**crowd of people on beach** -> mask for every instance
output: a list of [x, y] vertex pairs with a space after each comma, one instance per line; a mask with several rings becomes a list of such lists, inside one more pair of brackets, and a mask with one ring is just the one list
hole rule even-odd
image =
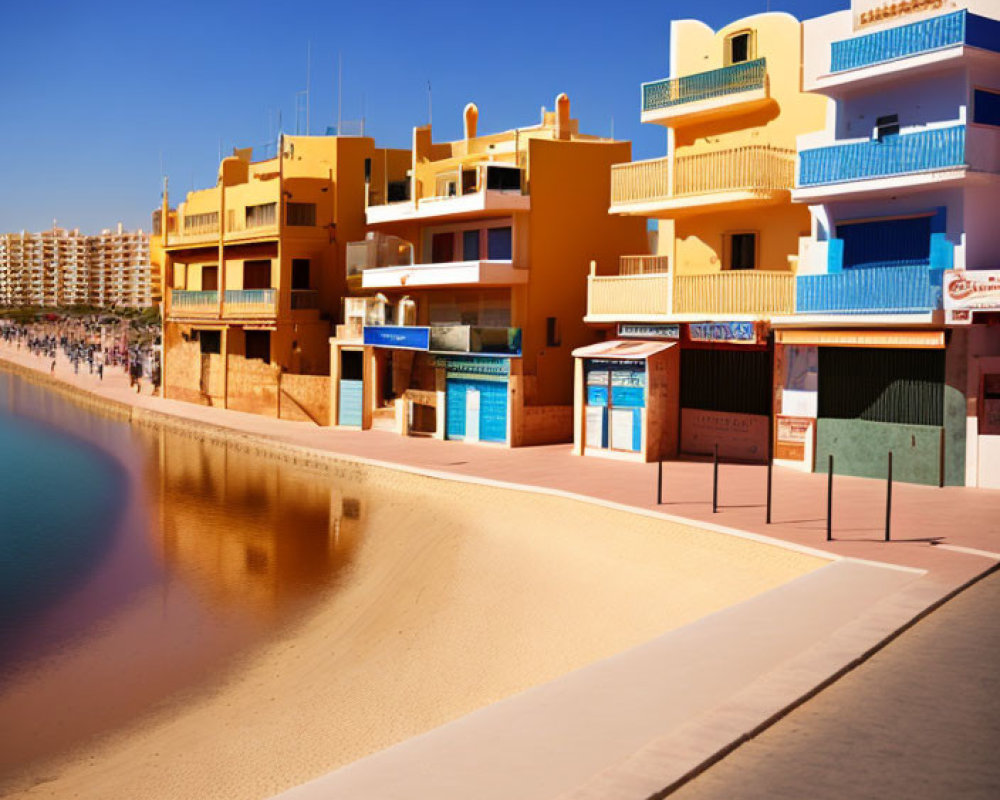
[[130, 327], [127, 321], [102, 321], [99, 317], [50, 319], [30, 322], [0, 321], [0, 337], [7, 345], [26, 350], [37, 357], [51, 360], [50, 371], [54, 374], [60, 352], [78, 375], [83, 368], [103, 382], [106, 369], [122, 369], [129, 378], [129, 386], [141, 393], [144, 379], [148, 380], [154, 394], [159, 393], [162, 371], [159, 350], [148, 335], [143, 342], [130, 334]]

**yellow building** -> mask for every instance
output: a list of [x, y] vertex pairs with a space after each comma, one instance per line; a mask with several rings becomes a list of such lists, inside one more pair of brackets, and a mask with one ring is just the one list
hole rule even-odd
[[385, 163], [381, 180], [372, 175], [367, 221], [372, 230], [367, 239], [351, 244], [347, 278], [358, 297], [348, 299], [344, 325], [333, 342], [331, 400], [333, 424], [512, 446], [570, 440], [572, 433], [572, 349], [595, 341], [595, 334], [582, 323], [588, 262], [596, 256], [605, 265], [617, 264], [618, 256], [646, 246], [645, 221], [607, 215], [611, 164], [630, 159], [631, 143], [581, 134], [566, 95], [557, 97], [555, 111], [544, 111], [538, 124], [488, 135], [478, 134], [478, 109], [471, 103], [464, 111], [464, 138], [451, 142], [434, 142], [430, 126], [415, 127], [411, 159]]
[[[809, 215], [791, 202], [797, 135], [824, 128], [827, 100], [801, 92], [801, 23], [783, 12], [750, 16], [716, 31], [695, 20], [671, 22], [671, 77], [643, 84], [641, 121], [666, 127], [667, 156], [612, 167], [611, 214], [659, 220], [656, 252], [622, 258], [617, 276], [590, 276], [586, 322], [609, 331], [609, 338], [660, 343], [660, 348], [627, 348], [608, 343], [606, 359], [592, 349], [577, 355], [575, 443], [577, 452], [653, 460], [683, 452], [708, 455], [718, 443], [721, 455], [748, 460], [765, 459], [769, 448], [772, 355], [767, 320], [794, 310], [795, 264], [800, 238], [811, 230]], [[656, 380], [670, 392], [645, 404], [651, 382], [647, 360], [670, 347], [679, 350], [679, 358], [656, 357], [666, 371]]]
[[281, 136], [276, 157], [253, 161], [251, 149], [238, 150], [221, 162], [217, 185], [191, 194], [172, 212], [165, 192], [160, 217], [164, 266], [164, 384], [167, 397], [268, 415], [328, 422], [329, 336], [340, 313], [345, 286], [345, 243], [365, 235], [366, 176], [382, 181], [381, 170], [391, 154], [375, 148], [372, 139], [361, 137]]

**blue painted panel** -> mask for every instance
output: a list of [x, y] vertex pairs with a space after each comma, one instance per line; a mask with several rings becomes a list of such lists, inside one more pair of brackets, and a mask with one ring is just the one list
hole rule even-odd
[[459, 380], [448, 380], [446, 388], [446, 439], [463, 439], [466, 432], [466, 396], [467, 382]]
[[885, 137], [883, 141], [856, 142], [800, 151], [799, 186], [804, 187], [904, 174], [965, 165], [965, 125], [958, 125]]
[[843, 269], [850, 269], [892, 266], [928, 266], [930, 262], [931, 238], [931, 216], [882, 220], [837, 225], [837, 236], [843, 243]]
[[587, 386], [587, 405], [594, 406], [607, 406], [608, 402], [608, 392], [607, 387], [601, 386]]
[[749, 90], [762, 88], [765, 84], [766, 76], [766, 60], [762, 58], [718, 69], [674, 79], [666, 79], [642, 84], [643, 111], [653, 110]]
[[973, 14], [968, 14], [966, 24], [966, 43], [971, 46], [996, 52], [1000, 52], [1000, 21]]
[[797, 277], [796, 313], [897, 313], [935, 310], [941, 308], [941, 272], [923, 267], [882, 267], [870, 269], [855, 269], [829, 275], [806, 275]]
[[338, 409], [338, 424], [361, 427], [362, 420], [363, 381], [341, 379], [340, 384], [340, 391]]
[[843, 268], [844, 252], [844, 241], [834, 238], [829, 241], [828, 250], [828, 273], [837, 273], [841, 272]]
[[644, 389], [642, 386], [612, 386], [612, 405], [615, 407], [622, 407], [641, 408], [645, 406]]
[[636, 407], [633, 411], [633, 444], [632, 449], [637, 452], [642, 449], [642, 409]]
[[430, 342], [430, 329], [426, 327], [406, 326], [365, 326], [363, 330], [363, 340], [365, 345], [418, 350], [428, 350]]
[[831, 72], [835, 72], [872, 65], [961, 44], [965, 41], [967, 12], [963, 10], [921, 21], [889, 28], [873, 33], [831, 43]]

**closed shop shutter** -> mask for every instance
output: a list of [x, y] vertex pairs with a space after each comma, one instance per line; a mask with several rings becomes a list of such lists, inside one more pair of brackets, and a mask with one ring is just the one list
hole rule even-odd
[[362, 426], [362, 411], [363, 381], [342, 379], [340, 383], [340, 396], [338, 409], [339, 425]]
[[686, 349], [681, 352], [681, 406], [685, 408], [732, 413], [766, 415], [770, 414], [771, 372], [771, 354], [764, 351], [708, 350]]
[[446, 436], [450, 439], [460, 439], [465, 437], [467, 432], [467, 396], [470, 391], [479, 392], [479, 405], [478, 428], [480, 441], [507, 442], [507, 385], [506, 381], [449, 378], [447, 383]]

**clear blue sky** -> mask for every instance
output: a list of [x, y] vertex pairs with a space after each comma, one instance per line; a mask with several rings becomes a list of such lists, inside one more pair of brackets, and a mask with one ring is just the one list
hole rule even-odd
[[[55, 217], [61, 226], [93, 232], [121, 221], [128, 227], [148, 229], [150, 213], [159, 203], [161, 166], [170, 179], [172, 205], [190, 189], [214, 184], [220, 149], [262, 144], [276, 127], [280, 110], [284, 131], [295, 133], [295, 93], [306, 88], [306, 47], [311, 43], [311, 133], [322, 133], [335, 119], [338, 52], [343, 60], [343, 119], [367, 118], [367, 131], [379, 145], [409, 147], [413, 126], [427, 122], [427, 81], [431, 81], [435, 140], [461, 137], [461, 110], [469, 100], [479, 105], [481, 133], [536, 123], [541, 105], [551, 108], [557, 93], [566, 91], [584, 132], [606, 134], [632, 140], [634, 158], [662, 156], [666, 140], [661, 128], [639, 124], [639, 84], [667, 75], [669, 19], [696, 17], [717, 28], [739, 17], [765, 10], [767, 0], [661, 0], [657, 2], [439, 2], [331, 1], [210, 3], [62, 2], [37, 1], [7, 4], [0, 38], [0, 232], [45, 229]], [[848, 0], [771, 0], [772, 10], [789, 12], [802, 19], [848, 7]]]

